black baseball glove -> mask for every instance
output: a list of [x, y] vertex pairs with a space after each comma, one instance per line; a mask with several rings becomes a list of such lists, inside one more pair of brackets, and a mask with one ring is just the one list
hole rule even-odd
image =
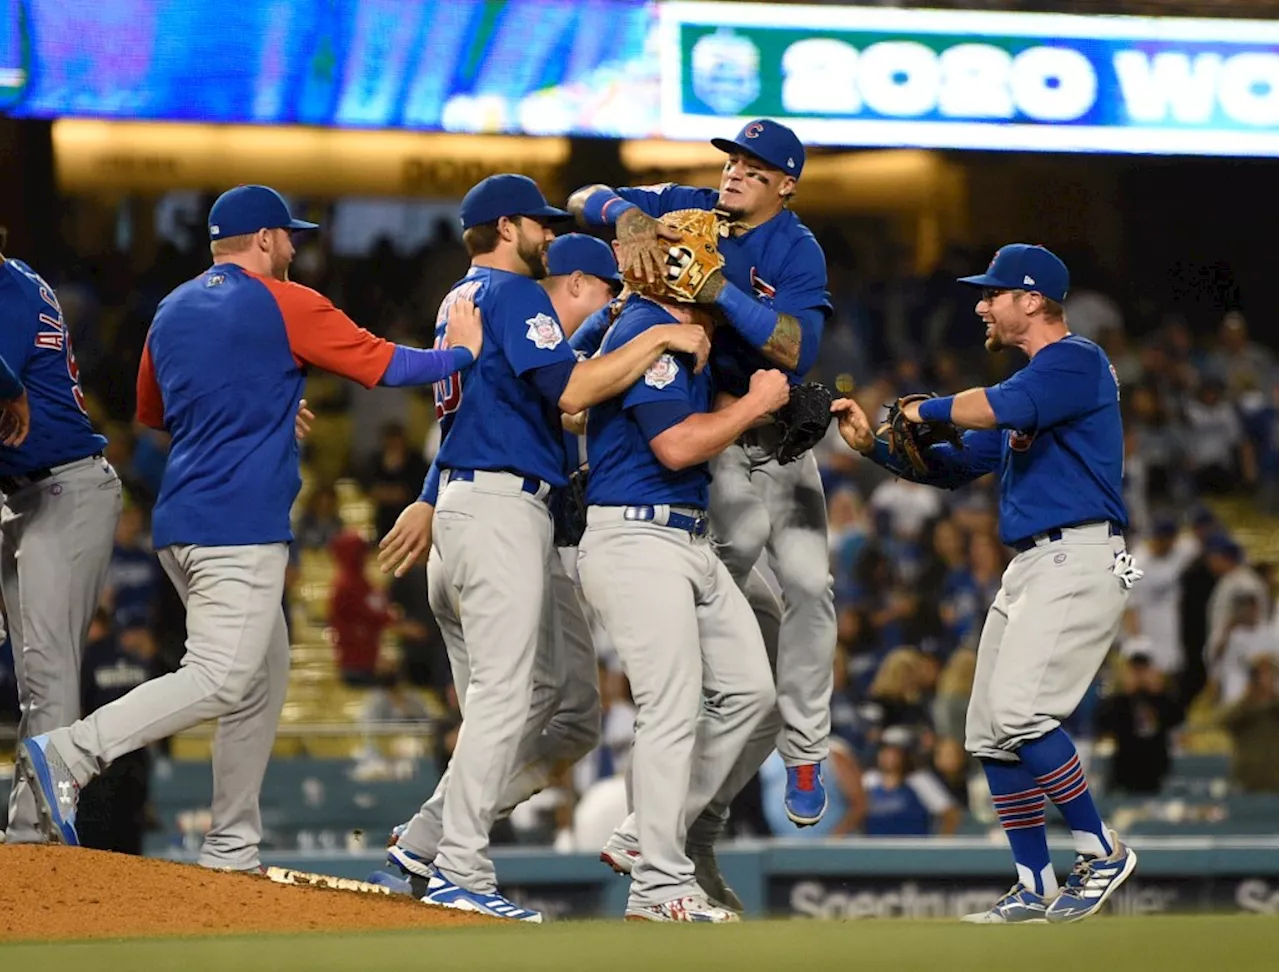
[[960, 429], [948, 422], [910, 422], [902, 410], [909, 404], [926, 400], [937, 396], [931, 393], [927, 394], [920, 393], [904, 396], [888, 405], [889, 411], [885, 424], [876, 433], [887, 440], [890, 452], [908, 462], [915, 472], [923, 475], [931, 471], [926, 455], [928, 447], [945, 442], [958, 448], [962, 445]]
[[588, 470], [584, 468], [572, 473], [567, 486], [554, 492], [549, 502], [554, 528], [554, 544], [559, 547], [578, 545], [586, 528], [586, 514], [587, 506], [585, 497], [587, 484]]
[[774, 421], [781, 435], [773, 454], [780, 464], [787, 464], [796, 460], [815, 446], [824, 437], [832, 417], [831, 409], [832, 394], [826, 387], [818, 383], [809, 382], [792, 388], [789, 402], [774, 414]]

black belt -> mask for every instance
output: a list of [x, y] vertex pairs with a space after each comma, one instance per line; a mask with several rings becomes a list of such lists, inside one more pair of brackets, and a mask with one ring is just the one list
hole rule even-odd
[[[449, 481], [456, 481], [473, 482], [475, 477], [475, 470], [461, 469], [449, 469], [447, 473]], [[542, 481], [536, 478], [526, 477], [520, 477], [522, 481], [521, 486], [523, 492], [536, 496], [542, 486]], [[519, 474], [511, 473], [505, 473], [508, 475], [519, 476]], [[494, 472], [506, 472], [501, 470], [490, 470]]]
[[70, 460], [52, 467], [46, 467], [33, 469], [23, 474], [17, 475], [0, 477], [0, 491], [7, 495], [11, 495], [26, 487], [52, 478], [56, 470], [80, 461], [84, 459], [104, 459], [104, 454], [100, 452], [78, 459]]
[[[1099, 521], [1088, 521], [1084, 523], [1070, 524], [1060, 528], [1056, 528], [1010, 543], [1011, 547], [1020, 553], [1034, 548], [1038, 541], [1056, 542], [1063, 540], [1063, 530], [1075, 527], [1089, 525]], [[1109, 536], [1123, 536], [1123, 529], [1116, 522], [1110, 521], [1107, 523]]]

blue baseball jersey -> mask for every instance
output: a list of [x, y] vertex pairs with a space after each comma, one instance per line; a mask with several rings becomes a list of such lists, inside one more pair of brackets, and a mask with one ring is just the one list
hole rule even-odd
[[55, 291], [24, 262], [7, 258], [0, 266], [0, 355], [26, 387], [30, 414], [30, 434], [20, 447], [12, 448], [0, 445], [0, 476], [24, 475], [34, 470], [65, 464], [103, 451], [107, 440], [95, 431], [88, 417], [70, 334], [65, 325]]
[[137, 381], [137, 415], [142, 424], [169, 432], [172, 442], [152, 520], [154, 548], [178, 544], [233, 546], [291, 541], [290, 510], [301, 484], [295, 422], [307, 367], [312, 364], [370, 387], [377, 385], [393, 357], [395, 346], [359, 327], [322, 295], [307, 287], [252, 273], [232, 264], [218, 264], [175, 289], [159, 304], [145, 343]]
[[[912, 477], [931, 484], [953, 488], [989, 472], [999, 471], [999, 515], [1001, 540], [1009, 545], [1058, 527], [1094, 521], [1111, 521], [1127, 527], [1128, 519], [1122, 492], [1124, 449], [1118, 378], [1105, 353], [1096, 343], [1075, 334], [1039, 350], [1026, 367], [987, 391], [999, 428], [965, 432], [961, 451], [945, 445], [931, 447], [930, 456], [939, 473], [926, 477]], [[907, 471], [895, 464], [894, 470], [905, 476]]]
[[449, 306], [459, 298], [470, 298], [481, 311], [485, 338], [479, 358], [464, 375], [457, 374], [434, 385], [436, 413], [444, 437], [435, 463], [442, 469], [506, 471], [560, 486], [567, 484], [565, 449], [558, 402], [546, 398], [531, 377], [539, 368], [577, 363], [545, 289], [530, 278], [498, 269], [475, 267], [446, 296], [437, 317], [436, 344], [443, 345]]
[[[771, 219], [736, 236], [719, 240], [719, 249], [725, 260], [723, 272], [728, 281], [773, 311], [789, 313], [799, 321], [803, 333], [798, 367], [787, 374], [794, 385], [801, 382], [816, 360], [825, 320], [833, 312], [827, 289], [826, 257], [814, 236], [791, 210], [784, 210]], [[711, 363], [718, 388], [740, 397], [748, 391], [750, 375], [758, 370], [777, 368], [733, 328], [722, 326], [715, 331]], [[617, 194], [654, 217], [679, 209], [715, 210], [719, 195], [717, 190], [669, 184], [655, 187], [618, 189]]]
[[[693, 356], [664, 353], [629, 390], [620, 396], [593, 407], [588, 414], [587, 447], [590, 471], [586, 501], [591, 505], [617, 506], [670, 504], [703, 508], [707, 507], [711, 469], [704, 463], [674, 472], [661, 463], [648, 444], [652, 438], [690, 414], [710, 411], [714, 386], [707, 369], [695, 376]], [[605, 340], [601, 351], [613, 351], [655, 325], [672, 323], [675, 319], [657, 304], [638, 296], [631, 296]]]
[[585, 358], [593, 357], [599, 349], [613, 321], [612, 311], [613, 301], [586, 318], [569, 339], [572, 349]]

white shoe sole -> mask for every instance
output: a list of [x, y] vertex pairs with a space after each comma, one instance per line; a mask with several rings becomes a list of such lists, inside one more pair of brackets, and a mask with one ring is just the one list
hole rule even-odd
[[627, 876], [631, 874], [637, 858], [626, 852], [605, 847], [601, 852], [599, 860], [607, 865], [619, 875]]

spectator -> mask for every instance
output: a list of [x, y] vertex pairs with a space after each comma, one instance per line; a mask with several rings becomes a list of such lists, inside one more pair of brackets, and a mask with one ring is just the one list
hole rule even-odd
[[865, 832], [868, 836], [927, 836], [934, 833], [946, 835], [955, 833], [960, 821], [960, 811], [947, 789], [928, 771], [915, 769], [912, 753], [913, 741], [910, 731], [899, 726], [885, 731], [877, 756], [877, 768], [864, 773], [863, 784], [867, 801]]
[[1244, 436], [1242, 426], [1233, 404], [1225, 398], [1223, 384], [1217, 378], [1206, 378], [1200, 385], [1194, 396], [1183, 405], [1187, 420], [1187, 460], [1197, 489], [1201, 492], [1224, 494], [1233, 491], [1241, 477], [1248, 484], [1255, 480], [1252, 453]]
[[1264, 598], [1255, 592], [1241, 591], [1233, 596], [1231, 615], [1221, 639], [1210, 646], [1209, 667], [1212, 685], [1216, 686], [1220, 706], [1231, 706], [1247, 692], [1252, 664], [1260, 657], [1277, 655], [1280, 651], [1275, 624], [1264, 612]]
[[103, 592], [103, 603], [111, 613], [112, 624], [115, 630], [123, 632], [132, 629], [150, 629], [161, 569], [149, 542], [146, 512], [138, 505], [131, 501], [123, 508], [115, 533], [115, 539]]
[[1141, 459], [1145, 475], [1144, 498], [1157, 506], [1165, 505], [1183, 496], [1183, 434], [1171, 417], [1154, 387], [1147, 385], [1137, 385], [1130, 393], [1127, 401], [1126, 432], [1133, 437], [1134, 450]]
[[1261, 345], [1250, 340], [1246, 320], [1238, 311], [1231, 311], [1224, 316], [1219, 329], [1217, 347], [1209, 356], [1206, 371], [1223, 385], [1231, 396], [1235, 397], [1246, 391], [1266, 388], [1274, 382], [1276, 364], [1274, 355]]
[[828, 501], [828, 531], [831, 569], [836, 588], [837, 601], [845, 601], [853, 596], [851, 585], [854, 570], [868, 537], [869, 529], [865, 510], [856, 492], [848, 487], [838, 489], [831, 494]]
[[343, 529], [343, 523], [338, 510], [337, 493], [331, 484], [316, 485], [307, 498], [302, 515], [295, 530], [295, 543], [303, 550], [322, 550], [328, 547], [332, 541]]
[[1185, 712], [1204, 687], [1207, 679], [1205, 648], [1209, 636], [1208, 603], [1219, 576], [1209, 567], [1210, 557], [1206, 549], [1209, 540], [1220, 532], [1220, 526], [1212, 513], [1207, 508], [1201, 507], [1192, 512], [1190, 520], [1193, 534], [1200, 546], [1201, 553], [1182, 573], [1180, 584], [1179, 616], [1183, 653], [1182, 672], [1179, 685], [1179, 702]]
[[764, 813], [772, 835], [816, 839], [856, 834], [862, 829], [867, 813], [867, 801], [863, 783], [863, 771], [850, 747], [840, 739], [832, 738], [828, 756], [822, 763], [823, 778], [827, 781], [828, 806], [819, 824], [798, 831], [785, 814], [783, 798], [786, 785], [786, 767], [776, 750], [764, 764], [759, 773], [761, 784]]
[[1250, 668], [1248, 685], [1243, 697], [1220, 713], [1219, 721], [1230, 734], [1232, 743], [1231, 779], [1245, 792], [1276, 793], [1278, 788], [1278, 765], [1280, 761], [1280, 713], [1277, 690], [1277, 660], [1273, 655], [1255, 658]]
[[949, 650], [976, 633], [981, 623], [980, 592], [966, 556], [964, 535], [951, 519], [942, 519], [934, 525], [932, 540], [933, 557], [920, 579], [920, 589], [925, 593], [927, 602], [935, 605]]
[[1158, 794], [1170, 767], [1171, 732], [1179, 717], [1176, 701], [1168, 690], [1165, 675], [1146, 654], [1135, 652], [1126, 657], [1120, 673], [1118, 690], [1102, 702], [1097, 718], [1098, 735], [1111, 737], [1116, 747], [1110, 765], [1109, 787], [1114, 791], [1131, 794]]
[[1166, 675], [1174, 675], [1182, 669], [1184, 660], [1182, 647], [1179, 599], [1182, 574], [1200, 553], [1200, 545], [1193, 536], [1178, 537], [1178, 525], [1172, 517], [1162, 517], [1155, 522], [1150, 537], [1138, 545], [1136, 556], [1144, 572], [1141, 584], [1136, 584], [1130, 595], [1125, 630], [1131, 635], [1142, 635], [1150, 641], [1148, 652], [1151, 664]]
[[970, 561], [972, 576], [978, 595], [978, 612], [983, 621], [1001, 585], [1001, 579], [1008, 562], [1006, 550], [1000, 543], [995, 533], [974, 533], [970, 540]]
[[[80, 792], [75, 826], [82, 846], [141, 856], [144, 835], [147, 828], [151, 758], [148, 750], [143, 748], [118, 757]], [[155, 659], [155, 643], [147, 630], [137, 628], [117, 634], [105, 609], [100, 608], [92, 621], [81, 672], [82, 712], [86, 715], [122, 697], [134, 688], [160, 674]]]
[[973, 762], [965, 750], [962, 741], [952, 738], [940, 738], [935, 747], [933, 764], [936, 775], [959, 808], [963, 809], [968, 808], [970, 771]]
[[428, 465], [421, 455], [412, 451], [409, 447], [404, 425], [397, 421], [384, 423], [380, 431], [380, 449], [362, 479], [362, 485], [375, 505], [375, 531], [378, 538], [386, 536], [405, 507], [418, 497], [428, 470]]
[[368, 687], [375, 684], [381, 635], [396, 619], [384, 594], [374, 589], [364, 574], [369, 547], [355, 531], [345, 530], [334, 537], [330, 545], [337, 569], [330, 592], [329, 623], [332, 627], [340, 677], [350, 687]]
[[440, 631], [429, 604], [425, 577], [422, 568], [415, 566], [400, 577], [393, 577], [388, 587], [388, 596], [393, 610], [403, 618], [396, 627], [402, 669], [406, 681], [413, 686], [431, 689], [441, 695], [452, 680], [450, 664]]
[[1243, 595], [1252, 595], [1257, 599], [1259, 612], [1266, 616], [1267, 592], [1264, 582], [1244, 561], [1243, 550], [1226, 534], [1219, 534], [1206, 541], [1207, 566], [1217, 579], [1207, 603], [1207, 639], [1205, 643], [1205, 659], [1211, 670], [1215, 659], [1225, 648], [1229, 628], [1236, 624], [1239, 610], [1238, 601]]
[[576, 792], [584, 795], [596, 781], [626, 772], [635, 728], [636, 709], [632, 701], [628, 682], [622, 671], [609, 669], [604, 663], [598, 663], [597, 670], [601, 702], [601, 733], [599, 745], [574, 767], [574, 787]]
[[970, 648], [963, 648], [953, 653], [940, 673], [937, 683], [937, 693], [931, 705], [932, 723], [939, 740], [950, 740], [963, 744], [965, 737], [965, 728], [969, 698], [972, 691], [976, 666], [976, 651]]
[[869, 690], [869, 699], [860, 708], [860, 713], [871, 728], [868, 734], [870, 743], [877, 744], [891, 727], [898, 727], [910, 732], [929, 732], [930, 723], [923, 693], [926, 660], [922, 653], [913, 647], [903, 646], [892, 651], [884, 659]]

